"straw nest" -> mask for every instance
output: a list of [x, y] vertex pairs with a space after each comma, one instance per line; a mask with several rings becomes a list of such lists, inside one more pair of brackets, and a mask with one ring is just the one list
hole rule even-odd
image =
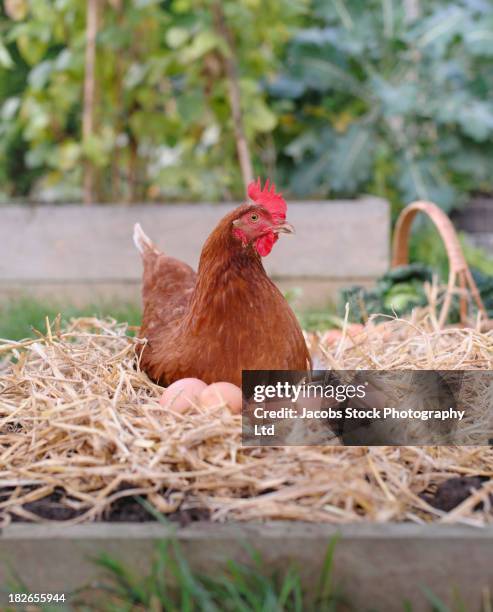
[[[493, 451], [487, 447], [276, 447], [247, 448], [241, 446], [241, 418], [220, 405], [205, 411], [198, 405], [181, 414], [161, 407], [158, 401], [162, 390], [135, 368], [135, 352], [140, 340], [129, 337], [127, 327], [109, 320], [77, 319], [61, 331], [55, 322], [38, 339], [19, 342], [0, 341], [0, 514], [3, 525], [12, 519], [39, 520], [31, 510], [32, 503], [58, 491], [63, 491], [58, 503], [77, 512], [73, 522], [99, 519], [121, 497], [139, 495], [145, 497], [163, 514], [192, 509], [205, 509], [213, 521], [280, 519], [338, 523], [364, 521], [464, 522], [477, 525], [492, 521]], [[332, 345], [311, 336], [312, 345], [319, 344], [327, 367], [343, 369], [467, 368], [493, 368], [493, 334], [467, 329], [437, 329], [431, 317], [408, 321], [392, 320], [382, 325], [367, 324], [366, 331], [352, 338], [346, 333]], [[483, 485], [448, 513], [434, 508], [421, 495], [454, 476], [484, 476]]]

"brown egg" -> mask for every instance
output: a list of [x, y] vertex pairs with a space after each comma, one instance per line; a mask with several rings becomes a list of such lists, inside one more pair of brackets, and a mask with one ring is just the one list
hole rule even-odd
[[[321, 339], [322, 344], [330, 346], [338, 343], [342, 337], [343, 333], [341, 329], [331, 329], [324, 333]], [[346, 329], [346, 338], [350, 338], [352, 340], [365, 329], [363, 325], [354, 323], [356, 324], [349, 324]]]
[[230, 410], [234, 414], [240, 414], [242, 409], [242, 392], [240, 388], [233, 384], [228, 382], [217, 382], [210, 385], [202, 391], [200, 398], [201, 405], [205, 408], [211, 408], [218, 405], [227, 404]]
[[342, 331], [339, 329], [333, 329], [326, 331], [323, 335], [321, 339], [321, 344], [330, 346], [337, 343], [341, 339], [342, 335]]
[[178, 412], [182, 412], [194, 404], [199, 404], [199, 398], [201, 394], [207, 387], [206, 383], [199, 379], [195, 378], [184, 378], [173, 383], [165, 389], [159, 401], [162, 406], [169, 408]]

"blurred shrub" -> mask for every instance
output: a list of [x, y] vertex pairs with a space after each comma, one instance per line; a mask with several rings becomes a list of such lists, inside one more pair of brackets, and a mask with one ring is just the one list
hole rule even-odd
[[[331, 2], [314, 0], [313, 11], [316, 23], [299, 30], [287, 48], [283, 74], [270, 88], [279, 110], [284, 154], [288, 160], [283, 170], [292, 190], [300, 194], [349, 195], [367, 191], [385, 196], [398, 203], [406, 203], [418, 198], [434, 200], [447, 210], [461, 204], [469, 190], [492, 190], [491, 161], [493, 154], [493, 4], [485, 0], [463, 0], [453, 3], [436, 0], [425, 2], [395, 2], [391, 0], [335, 0]], [[411, 14], [411, 7], [421, 7], [421, 15]]]
[[[258, 173], [271, 176], [302, 196], [352, 195], [365, 191], [383, 195], [399, 205], [416, 198], [430, 198], [448, 209], [461, 204], [470, 190], [492, 190], [493, 118], [493, 5], [487, 0], [403, 2], [388, 0], [224, 0], [220, 3], [231, 36], [237, 64], [246, 134]], [[0, 175], [4, 197], [23, 196], [56, 200], [80, 199], [83, 163], [90, 161], [98, 170], [97, 190], [100, 200], [225, 199], [240, 196], [243, 191], [237, 160], [224, 64], [231, 51], [218, 33], [213, 18], [215, 0], [101, 0], [97, 55], [97, 131], [82, 144], [81, 125], [85, 41], [86, 3], [80, 0], [5, 0], [0, 19]], [[421, 7], [420, 15], [411, 15], [405, 6]]]
[[[35, 196], [57, 200], [80, 199], [83, 163], [88, 160], [99, 169], [98, 192], [101, 200], [183, 198], [219, 199], [242, 193], [230, 114], [224, 60], [230, 51], [215, 27], [212, 7], [217, 0], [100, 0], [97, 45], [97, 98], [96, 131], [84, 144], [81, 137], [86, 15], [86, 2], [79, 0], [11, 0], [4, 4], [4, 13], [0, 25], [0, 65], [4, 79], [15, 80], [20, 66], [25, 72], [20, 88], [0, 91], [0, 134], [19, 134], [26, 147], [19, 152], [28, 168], [42, 175], [42, 181], [30, 184]], [[273, 75], [279, 68], [280, 47], [289, 39], [289, 26], [305, 5], [305, 0], [225, 0], [220, 3], [235, 46], [243, 108], [246, 135], [254, 150], [258, 139], [274, 130], [278, 120], [266, 101], [259, 79]], [[18, 173], [10, 173], [11, 184], [2, 184], [6, 196], [20, 194]], [[0, 164], [5, 172], [13, 153], [3, 140], [0, 144]]]

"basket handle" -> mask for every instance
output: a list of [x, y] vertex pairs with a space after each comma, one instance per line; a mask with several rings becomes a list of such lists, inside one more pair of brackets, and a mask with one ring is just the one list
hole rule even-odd
[[485, 320], [488, 319], [485, 308], [481, 299], [478, 289], [467, 264], [454, 227], [448, 216], [436, 204], [426, 201], [416, 201], [405, 207], [400, 214], [396, 224], [393, 240], [392, 253], [392, 267], [408, 264], [408, 251], [410, 230], [413, 221], [418, 212], [423, 212], [433, 221], [442, 239], [446, 249], [449, 261], [449, 276], [447, 289], [438, 321], [440, 328], [445, 324], [451, 304], [452, 294], [457, 282], [462, 290], [460, 296], [460, 320], [462, 324], [467, 325], [467, 299], [465, 290], [468, 288]]

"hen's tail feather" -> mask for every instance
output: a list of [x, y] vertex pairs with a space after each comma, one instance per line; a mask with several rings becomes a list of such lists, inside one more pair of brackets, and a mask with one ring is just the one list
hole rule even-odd
[[150, 238], [146, 235], [141, 226], [139, 222], [134, 225], [133, 240], [135, 245], [138, 251], [143, 255], [146, 250], [150, 250], [156, 254], [159, 254], [159, 252]]

